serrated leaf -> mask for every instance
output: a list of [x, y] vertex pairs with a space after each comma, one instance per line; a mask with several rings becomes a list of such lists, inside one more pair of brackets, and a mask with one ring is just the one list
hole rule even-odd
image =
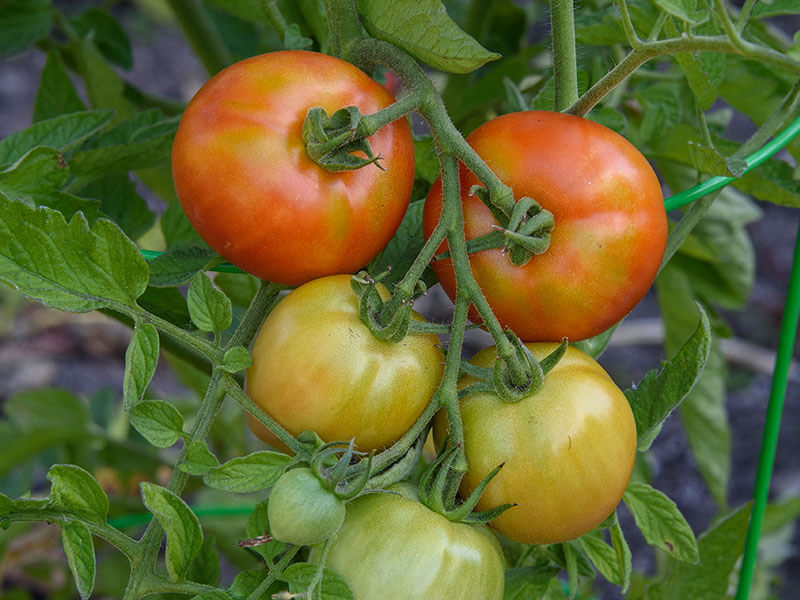
[[166, 565], [171, 580], [177, 581], [184, 575], [192, 561], [201, 549], [203, 542], [203, 536], [201, 527], [197, 517], [180, 497], [165, 488], [149, 482], [141, 482], [140, 487], [143, 502], [150, 512], [158, 519], [166, 533]]
[[[694, 95], [699, 109], [705, 111], [711, 108], [717, 98], [719, 86], [723, 80], [726, 62], [725, 55], [721, 53], [705, 52], [697, 53], [679, 53], [675, 55], [675, 59], [681, 68]], [[680, 32], [672, 21], [667, 20], [664, 25], [664, 33], [673, 38], [680, 36]], [[705, 31], [697, 30], [698, 34], [702, 33], [715, 34], [715, 30]]]
[[225, 330], [232, 323], [232, 307], [230, 301], [224, 293], [214, 286], [210, 278], [204, 273], [199, 273], [191, 280], [187, 296], [187, 304], [192, 321], [201, 331], [218, 332]]
[[4, 411], [8, 419], [17, 429], [27, 432], [38, 430], [44, 430], [86, 432], [88, 423], [88, 414], [85, 406], [78, 397], [67, 390], [59, 388], [40, 388], [21, 392], [10, 397], [4, 404]]
[[782, 16], [787, 15], [800, 14], [800, 7], [795, 0], [773, 0], [770, 2], [758, 2], [753, 8], [751, 16], [755, 18], [767, 18], [775, 16]]
[[205, 443], [200, 440], [191, 440], [187, 446], [185, 458], [178, 466], [180, 470], [189, 474], [197, 476], [201, 476], [206, 474], [213, 468], [219, 466], [219, 462], [216, 457], [212, 454]]
[[33, 110], [33, 121], [38, 122], [64, 114], [85, 111], [86, 107], [77, 92], [68, 74], [60, 54], [57, 50], [49, 50], [41, 75]]
[[61, 188], [66, 182], [69, 177], [69, 168], [62, 155], [55, 148], [37, 147], [28, 152], [16, 162], [0, 172], [0, 193], [12, 200], [18, 200], [28, 198], [32, 194], [44, 193]]
[[510, 568], [505, 570], [505, 583], [503, 600], [543, 600], [551, 581], [560, 573], [560, 568], [547, 566], [549, 567]]
[[631, 570], [631, 554], [628, 545], [618, 532], [613, 544], [609, 545], [603, 539], [602, 532], [598, 531], [584, 535], [578, 540], [582, 549], [600, 573], [610, 582], [623, 588], [627, 588], [630, 580]]
[[623, 497], [624, 502], [631, 512], [638, 527], [648, 544], [658, 547], [680, 562], [695, 563], [699, 558], [697, 542], [691, 528], [674, 502], [661, 492], [644, 483], [630, 482]]
[[83, 312], [119, 304], [131, 306], [146, 287], [147, 265], [135, 245], [111, 222], [103, 219], [97, 220], [91, 227], [79, 212], [68, 223], [59, 212], [44, 207], [34, 210], [19, 202], [0, 198], [0, 280], [7, 282], [25, 296], [61, 310]]
[[234, 374], [239, 372], [247, 368], [252, 364], [252, 360], [247, 349], [241, 346], [239, 346], [228, 349], [223, 356], [223, 361], [221, 368], [229, 373]]
[[180, 286], [186, 284], [199, 273], [208, 270], [212, 265], [220, 260], [216, 252], [206, 247], [193, 246], [189, 247], [172, 248], [150, 261], [150, 285], [158, 287]]
[[123, 384], [123, 399], [126, 410], [130, 410], [140, 402], [154, 374], [158, 360], [160, 347], [158, 332], [151, 323], [137, 323], [125, 355], [125, 368]]
[[49, 34], [52, 24], [52, 9], [50, 0], [6, 0], [0, 4], [0, 56], [5, 56], [23, 50]]
[[125, 97], [125, 86], [123, 81], [106, 60], [94, 42], [93, 36], [89, 34], [78, 39], [70, 44], [70, 49], [76, 59], [76, 66], [83, 78], [90, 105], [95, 108], [110, 108], [115, 110], [114, 120], [118, 122], [127, 118], [135, 112], [134, 105]]
[[274, 484], [283, 472], [290, 461], [290, 457], [282, 453], [269, 451], [258, 451], [243, 457], [237, 457], [211, 470], [203, 479], [207, 486], [229, 492], [240, 493], [254, 492], [269, 488]]
[[705, 2], [701, 2], [699, 7], [697, 0], [653, 0], [656, 5], [669, 14], [679, 19], [692, 25], [698, 25], [708, 20], [710, 16], [710, 11], [708, 6]]
[[710, 324], [705, 311], [700, 311], [700, 322], [693, 334], [670, 361], [662, 363], [661, 371], [651, 370], [634, 389], [625, 390], [625, 394], [630, 404], [636, 421], [638, 438], [638, 450], [646, 451], [661, 428], [661, 424], [686, 397], [692, 389], [703, 371], [709, 355], [711, 343]]
[[95, 577], [96, 561], [92, 536], [90, 530], [84, 523], [77, 521], [68, 521], [62, 525], [62, 543], [76, 587], [82, 599], [86, 600], [90, 597], [94, 587]]
[[68, 512], [95, 523], [104, 524], [109, 507], [109, 501], [104, 491], [90, 473], [78, 466], [63, 464], [52, 465], [47, 474], [47, 478], [52, 484], [48, 501], [49, 505]]
[[[253, 511], [248, 517], [246, 528], [246, 532], [249, 539], [255, 539], [270, 533], [268, 517], [268, 500], [257, 504]], [[271, 561], [283, 551], [285, 547], [284, 543], [276, 540], [272, 540], [261, 544], [250, 546], [250, 549], [261, 555], [266, 561]]]
[[170, 403], [159, 400], [145, 400], [134, 406], [130, 413], [130, 423], [146, 439], [156, 447], [165, 448], [174, 444], [183, 434], [183, 418], [180, 412]]
[[742, 553], [750, 514], [750, 505], [746, 505], [717, 521], [712, 527], [701, 535], [698, 540], [700, 560], [696, 564], [675, 563], [664, 580], [648, 589], [647, 600], [718, 600], [726, 597], [729, 579], [735, 565]]
[[96, 7], [92, 7], [70, 21], [78, 35], [84, 36], [91, 32], [94, 41], [98, 48], [107, 59], [127, 69], [131, 69], [133, 65], [133, 55], [130, 41], [125, 31], [118, 21], [106, 11]]
[[432, 67], [443, 71], [455, 73], [470, 73], [487, 62], [500, 58], [499, 54], [486, 50], [476, 40], [461, 29], [450, 17], [440, 0], [409, 0], [405, 2], [397, 2], [393, 0], [358, 0], [358, 9], [366, 28], [373, 36], [397, 45], [416, 58]]
[[288, 583], [290, 593], [301, 593], [307, 590], [317, 575], [319, 568], [324, 571], [319, 585], [320, 589], [320, 597], [326, 600], [353, 600], [353, 593], [343, 578], [332, 570], [315, 564], [307, 563], [294, 563], [283, 572], [279, 579]]

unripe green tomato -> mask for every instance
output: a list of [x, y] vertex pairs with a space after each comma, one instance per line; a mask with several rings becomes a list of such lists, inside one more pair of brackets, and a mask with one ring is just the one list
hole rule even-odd
[[269, 497], [268, 508], [268, 516], [272, 537], [283, 542], [299, 545], [309, 545], [321, 542], [332, 536], [341, 526], [345, 517], [345, 503], [324, 487], [319, 479], [309, 468], [302, 467], [285, 472], [273, 487]]
[[[452, 522], [417, 501], [415, 487], [407, 482], [389, 487], [390, 493], [375, 493], [366, 495], [348, 503], [345, 522], [333, 540], [328, 551], [325, 564], [344, 578], [357, 600], [401, 600], [412, 599], [441, 600], [502, 600], [504, 589], [504, 559], [498, 542], [487, 526]], [[317, 546], [312, 550], [310, 561], [319, 562], [321, 550]]]

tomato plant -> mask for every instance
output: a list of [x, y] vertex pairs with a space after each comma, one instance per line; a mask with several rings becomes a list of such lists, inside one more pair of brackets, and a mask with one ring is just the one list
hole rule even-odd
[[309, 545], [321, 542], [335, 534], [345, 518], [345, 503], [324, 487], [319, 478], [309, 468], [301, 467], [287, 471], [282, 475], [270, 492], [268, 507], [268, 516], [271, 534], [275, 539], [296, 545]]
[[[462, 481], [461, 493], [466, 497], [491, 470], [503, 463], [502, 468], [489, 484], [478, 503], [478, 509], [487, 509], [507, 503], [517, 504], [492, 522], [492, 527], [513, 540], [531, 544], [548, 544], [575, 538], [595, 528], [611, 514], [621, 499], [630, 478], [636, 453], [637, 434], [633, 416], [625, 396], [598, 363], [579, 350], [569, 347], [538, 391], [517, 402], [507, 402], [492, 393], [474, 393], [461, 401], [465, 448], [469, 470]], [[471, 361], [475, 366], [490, 367], [496, 358], [496, 348], [490, 347], [479, 352]], [[557, 345], [549, 343], [527, 344], [537, 360], [546, 357]], [[447, 430], [447, 417], [441, 413], [435, 419], [434, 436], [440, 444]], [[476, 381], [467, 376], [458, 383], [462, 388]]]
[[365, 114], [384, 108], [395, 99], [385, 88], [348, 62], [326, 55], [304, 51], [279, 51], [246, 59], [221, 71], [199, 90], [183, 113], [172, 149], [172, 170], [179, 199], [191, 223], [210, 246], [229, 261], [260, 278], [285, 284], [298, 285], [316, 277], [353, 271], [367, 264], [386, 244], [399, 225], [407, 207], [413, 183], [414, 155], [409, 126], [404, 118], [387, 125], [369, 138], [373, 152], [381, 157], [381, 165], [344, 172], [330, 172], [313, 162], [306, 153], [301, 130], [308, 110], [318, 106], [331, 113], [344, 106], [356, 106]]
[[480, 598], [484, 600], [498, 600], [503, 598], [504, 560], [499, 544], [486, 526], [451, 522], [416, 501], [414, 487], [409, 484], [398, 484], [390, 488], [390, 493], [375, 493], [360, 497], [348, 504], [344, 523], [334, 539], [327, 555], [326, 565], [342, 575], [352, 590], [355, 598]]
[[[659, 181], [644, 156], [620, 135], [592, 121], [570, 115], [543, 111], [530, 111], [501, 115], [478, 128], [466, 139], [502, 181], [511, 187], [516, 198], [528, 195], [553, 214], [555, 221], [549, 249], [523, 266], [515, 266], [500, 248], [471, 253], [469, 266], [499, 322], [527, 341], [581, 340], [604, 331], [625, 316], [642, 297], [653, 282], [666, 246], [667, 225]], [[481, 181], [462, 164], [460, 172], [465, 234], [468, 240], [491, 232], [498, 224], [491, 211], [470, 189]], [[442, 208], [441, 181], [433, 185], [425, 203], [423, 229], [428, 237], [440, 218]], [[450, 259], [433, 262], [434, 272], [452, 300], [455, 296], [455, 278]], [[444, 242], [438, 251], [444, 252], [449, 246]], [[470, 318], [480, 321], [474, 309]]]
[[[433, 334], [410, 335], [397, 344], [376, 339], [358, 316], [358, 302], [346, 274], [314, 280], [292, 291], [265, 320], [252, 348], [253, 363], [246, 375], [246, 391], [256, 404], [294, 435], [311, 428], [325, 441], [347, 441], [354, 437], [358, 450], [367, 451], [387, 446], [408, 430], [426, 406], [439, 383], [442, 371], [442, 355], [437, 346], [438, 338]], [[273, 436], [251, 418], [251, 427], [269, 443], [276, 443]], [[388, 292], [381, 285], [380, 292], [387, 298]]]

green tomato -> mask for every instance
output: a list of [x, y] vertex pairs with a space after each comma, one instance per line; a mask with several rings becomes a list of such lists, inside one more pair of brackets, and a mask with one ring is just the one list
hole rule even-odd
[[345, 518], [345, 503], [324, 487], [318, 477], [308, 468], [303, 467], [288, 471], [281, 476], [272, 489], [268, 503], [268, 517], [272, 537], [283, 542], [299, 545], [309, 545], [321, 542], [332, 536], [342, 524]]
[[[373, 493], [359, 498], [347, 504], [347, 515], [327, 554], [326, 565], [344, 578], [358, 600], [425, 598], [429, 600], [455, 600], [469, 598], [484, 600], [502, 600], [504, 587], [504, 560], [499, 544], [487, 526], [455, 523], [432, 511], [417, 501], [414, 487], [410, 484], [398, 484], [389, 488], [393, 493]], [[312, 561], [319, 562], [321, 549], [315, 548], [311, 556]]]

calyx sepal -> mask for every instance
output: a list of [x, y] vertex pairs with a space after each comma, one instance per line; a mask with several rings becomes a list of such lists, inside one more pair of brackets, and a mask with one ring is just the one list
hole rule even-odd
[[400, 298], [396, 297], [386, 301], [382, 299], [377, 289], [377, 284], [389, 271], [373, 278], [363, 271], [351, 279], [351, 286], [358, 299], [359, 309], [359, 317], [370, 330], [373, 335], [381, 340], [395, 343], [401, 341], [408, 334], [413, 308], [413, 300], [409, 298]]
[[379, 168], [384, 169], [379, 165], [380, 156], [375, 156], [367, 139], [365, 130], [361, 123], [361, 112], [356, 106], [350, 106], [341, 109], [329, 116], [322, 107], [314, 107], [308, 110], [302, 129], [302, 136], [308, 156], [321, 167], [331, 172], [354, 170], [373, 163]]
[[549, 355], [541, 361], [537, 361], [530, 351], [512, 331], [506, 330], [506, 336], [514, 346], [516, 357], [529, 375], [528, 379], [522, 386], [513, 382], [511, 370], [506, 360], [500, 357], [495, 362], [492, 375], [495, 393], [503, 400], [509, 402], [517, 402], [537, 391], [543, 385], [545, 376], [558, 362], [563, 357], [568, 345], [567, 339], [562, 340], [561, 344]]

